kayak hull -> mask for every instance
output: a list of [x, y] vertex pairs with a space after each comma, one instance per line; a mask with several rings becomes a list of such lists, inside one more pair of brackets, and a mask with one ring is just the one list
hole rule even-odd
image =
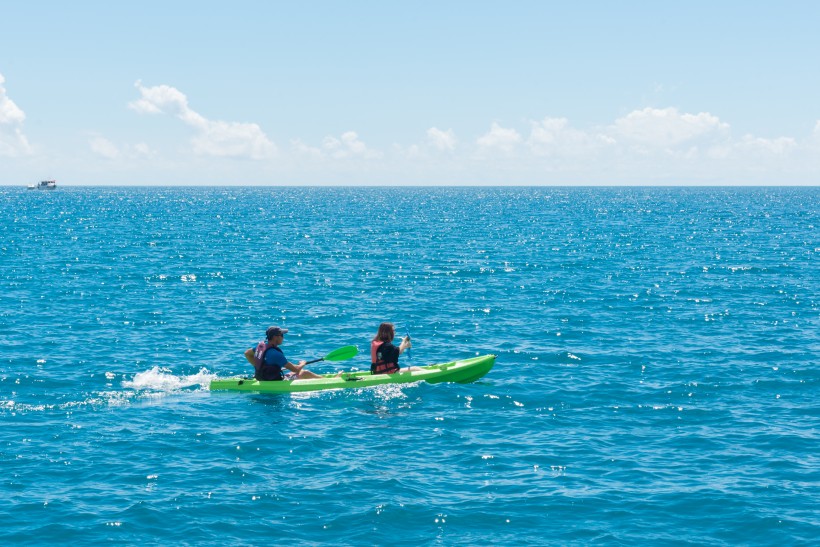
[[470, 383], [486, 375], [493, 366], [495, 361], [496, 355], [486, 355], [467, 359], [421, 367], [417, 370], [388, 374], [372, 375], [369, 371], [357, 372], [346, 372], [339, 376], [329, 374], [317, 379], [270, 381], [260, 381], [244, 378], [213, 379], [210, 384], [210, 390], [215, 391], [220, 390], [271, 393], [285, 393], [358, 388], [387, 384], [398, 384], [425, 381], [429, 383], [451, 382], [462, 383]]

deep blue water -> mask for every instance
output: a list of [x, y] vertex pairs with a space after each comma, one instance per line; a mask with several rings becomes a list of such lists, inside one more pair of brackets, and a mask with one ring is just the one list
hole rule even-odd
[[[66, 188], [44, 193], [6, 187], [0, 189], [0, 544], [83, 543], [238, 545], [337, 543], [351, 545], [689, 545], [811, 545], [820, 538], [820, 188]], [[249, 373], [243, 354], [274, 323], [291, 329], [283, 347], [291, 361], [319, 357], [340, 346], [357, 343], [364, 353], [348, 363], [317, 363], [316, 372], [367, 367], [366, 348], [381, 320], [410, 330], [415, 344], [408, 364], [427, 364], [487, 353], [498, 355], [496, 368], [474, 384], [417, 384], [286, 396], [208, 392], [210, 378]]]

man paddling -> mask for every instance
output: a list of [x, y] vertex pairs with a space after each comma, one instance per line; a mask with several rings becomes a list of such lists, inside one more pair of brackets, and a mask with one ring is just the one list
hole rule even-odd
[[[279, 381], [284, 380], [321, 378], [321, 376], [305, 369], [306, 361], [300, 361], [297, 366], [289, 362], [280, 348], [284, 338], [284, 334], [289, 330], [273, 326], [266, 330], [266, 342], [260, 342], [255, 349], [251, 347], [244, 352], [244, 356], [254, 367], [256, 379], [262, 381]], [[283, 367], [291, 371], [286, 375], [282, 372]]]

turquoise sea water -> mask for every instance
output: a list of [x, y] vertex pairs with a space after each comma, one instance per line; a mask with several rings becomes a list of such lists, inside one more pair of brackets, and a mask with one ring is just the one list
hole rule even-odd
[[[820, 188], [64, 188], [47, 193], [0, 187], [0, 544], [75, 544], [306, 545], [326, 543], [353, 545], [812, 545], [820, 538]], [[476, 384], [417, 384], [285, 396], [208, 392], [210, 378], [249, 373], [243, 354], [274, 324], [291, 329], [283, 347], [290, 360], [317, 358], [343, 345], [357, 344], [364, 352], [350, 362], [312, 365], [318, 373], [367, 366], [367, 344], [383, 319], [414, 336], [411, 364], [427, 364], [488, 353], [499, 356], [495, 368]]]

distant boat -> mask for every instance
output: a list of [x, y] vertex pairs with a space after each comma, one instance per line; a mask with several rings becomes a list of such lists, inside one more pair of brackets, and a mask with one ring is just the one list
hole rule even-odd
[[39, 190], [56, 190], [56, 180], [45, 180], [40, 182], [36, 185], [28, 185], [27, 189], [30, 190], [38, 189]]

